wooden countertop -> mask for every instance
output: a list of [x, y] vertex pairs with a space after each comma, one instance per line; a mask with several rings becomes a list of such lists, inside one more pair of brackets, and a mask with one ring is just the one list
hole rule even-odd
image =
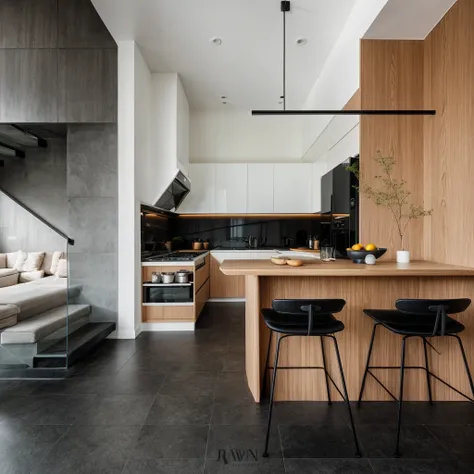
[[339, 260], [332, 262], [324, 262], [317, 260], [306, 260], [302, 267], [279, 266], [274, 264], [269, 260], [224, 260], [219, 269], [226, 275], [233, 276], [242, 276], [246, 275], [261, 276], [339, 276], [343, 277], [352, 276], [374, 277], [385, 276], [397, 277], [404, 276], [474, 276], [474, 268], [456, 266], [426, 261], [415, 261], [408, 264], [398, 264], [394, 261], [378, 261], [376, 265], [355, 264], [348, 260]]

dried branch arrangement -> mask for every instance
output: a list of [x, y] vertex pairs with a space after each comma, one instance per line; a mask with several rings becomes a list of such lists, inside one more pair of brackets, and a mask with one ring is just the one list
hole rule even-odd
[[396, 162], [394, 158], [390, 156], [384, 156], [378, 151], [375, 160], [381, 167], [382, 174], [374, 177], [381, 186], [377, 187], [371, 186], [363, 182], [360, 177], [360, 170], [357, 163], [347, 167], [346, 169], [354, 174], [359, 180], [359, 190], [377, 205], [387, 207], [391, 212], [396, 223], [401, 243], [401, 250], [405, 250], [404, 242], [407, 229], [411, 221], [420, 218], [432, 215], [432, 210], [426, 210], [420, 205], [415, 205], [409, 202], [411, 193], [407, 188], [407, 182], [403, 179], [398, 179], [393, 176], [393, 172]]

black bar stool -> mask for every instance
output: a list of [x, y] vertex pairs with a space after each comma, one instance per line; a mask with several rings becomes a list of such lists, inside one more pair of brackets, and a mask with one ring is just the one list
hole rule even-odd
[[[278, 333], [278, 339], [273, 370], [267, 431], [263, 456], [267, 458], [272, 415], [275, 386], [277, 370], [288, 369], [319, 369], [324, 370], [329, 404], [331, 404], [329, 382], [331, 382], [344, 400], [347, 405], [355, 443], [357, 457], [361, 456], [346, 385], [342, 363], [336, 338], [333, 334], [344, 330], [344, 324], [335, 318], [332, 313], [338, 313], [345, 307], [345, 301], [341, 299], [317, 299], [313, 300], [273, 300], [271, 309], [262, 309], [261, 313], [267, 326], [271, 329], [265, 369], [264, 388], [268, 368], [271, 340], [273, 332]], [[278, 367], [278, 363], [282, 339], [293, 336], [320, 337], [323, 363], [323, 367]], [[336, 384], [327, 369], [323, 338], [325, 337], [331, 338], [334, 342], [343, 388], [343, 394]]]
[[[399, 447], [403, 400], [404, 374], [405, 369], [420, 369], [425, 371], [429, 400], [433, 405], [430, 377], [433, 377], [473, 403], [474, 400], [432, 373], [429, 369], [427, 347], [429, 346], [436, 351], [427, 339], [431, 337], [441, 337], [446, 336], [455, 338], [459, 344], [473, 397], [474, 397], [474, 386], [465, 351], [461, 340], [458, 334], [465, 330], [465, 326], [447, 315], [452, 314], [458, 314], [464, 312], [471, 304], [471, 299], [428, 300], [422, 299], [400, 299], [395, 302], [396, 310], [387, 310], [365, 309], [364, 313], [375, 321], [370, 344], [358, 402], [359, 407], [362, 400], [366, 382], [367, 374], [370, 374], [399, 405], [395, 453], [395, 457], [400, 457]], [[369, 366], [377, 328], [380, 324], [390, 331], [402, 336], [401, 366]], [[410, 337], [420, 337], [423, 341], [425, 366], [405, 366], [406, 342]], [[397, 399], [377, 377], [369, 369], [400, 369], [400, 377], [399, 398]]]

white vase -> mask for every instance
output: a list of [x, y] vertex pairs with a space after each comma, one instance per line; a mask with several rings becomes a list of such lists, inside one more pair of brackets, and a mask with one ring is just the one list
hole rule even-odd
[[396, 252], [396, 259], [397, 263], [409, 263], [410, 261], [410, 252], [406, 250], [400, 250]]

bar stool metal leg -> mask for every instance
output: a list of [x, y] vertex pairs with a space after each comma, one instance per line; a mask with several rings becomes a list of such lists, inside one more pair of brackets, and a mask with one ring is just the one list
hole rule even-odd
[[397, 431], [395, 453], [395, 457], [399, 458], [400, 456], [399, 446], [400, 438], [401, 425], [402, 415], [403, 399], [404, 379], [405, 362], [406, 342], [408, 335], [403, 338], [402, 344], [401, 365], [400, 370], [401, 368], [400, 377], [400, 390], [398, 404], [399, 402]]
[[327, 367], [325, 352], [324, 346], [323, 337], [320, 337], [322, 354], [323, 365], [324, 367], [326, 384], [328, 399], [328, 405], [332, 405], [331, 395], [330, 394], [329, 377]]
[[470, 386], [473, 397], [474, 397], [474, 385], [467, 358], [462, 341], [460, 337], [456, 335], [451, 335], [455, 338], [456, 338], [459, 344], [461, 351], [464, 363]]
[[275, 387], [277, 372], [278, 363], [280, 350], [281, 342], [284, 338], [289, 336], [282, 336], [278, 333], [278, 340], [276, 353], [275, 357], [273, 373], [272, 378], [272, 383], [270, 396], [270, 400], [268, 421], [266, 437], [264, 450], [263, 457], [268, 457], [268, 449], [269, 439], [271, 424]]
[[426, 375], [427, 381], [427, 386], [430, 404], [433, 405], [432, 393], [430, 381], [429, 365], [428, 360], [427, 342], [425, 337], [423, 337], [424, 354], [425, 360]]
[[376, 332], [378, 325], [379, 324], [375, 324], [373, 328], [373, 330], [370, 344], [366, 363], [366, 367], [364, 373], [362, 381], [361, 388], [358, 401], [359, 408], [362, 400], [366, 382], [366, 380], [370, 364], [370, 361], [374, 343]]
[[344, 398], [348, 409], [352, 431], [353, 432], [354, 440], [356, 448], [356, 456], [361, 458], [361, 454], [357, 435], [353, 418], [352, 411], [349, 398], [345, 379], [344, 372], [337, 341], [336, 337], [331, 335], [326, 337], [333, 339], [335, 347], [341, 378], [343, 390]]
[[271, 344], [272, 339], [273, 331], [270, 330], [269, 340], [268, 344], [266, 360], [265, 365], [263, 381], [262, 386], [262, 393], [265, 393], [267, 388], [266, 387], [268, 368], [269, 358], [270, 354]]

